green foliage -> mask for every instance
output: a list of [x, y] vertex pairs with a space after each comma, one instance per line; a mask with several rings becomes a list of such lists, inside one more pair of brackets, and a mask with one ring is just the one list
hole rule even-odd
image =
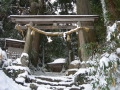
[[64, 37], [58, 36], [51, 37], [52, 40], [53, 41], [49, 43], [46, 36], [43, 36], [43, 42], [41, 44], [41, 48], [44, 49], [44, 53], [46, 62], [49, 62], [53, 60], [51, 59], [61, 58], [62, 57], [66, 57], [67, 53], [66, 43], [63, 38]]
[[[117, 12], [120, 13], [120, 5], [120, 0], [114, 0], [114, 4], [115, 2]], [[120, 17], [120, 14], [119, 15], [118, 17]]]
[[102, 43], [104, 40], [105, 42], [106, 32], [106, 28], [104, 24], [104, 21], [102, 8], [101, 1], [99, 0], [90, 0], [91, 2], [92, 13], [96, 15], [100, 15], [99, 19], [96, 21], [95, 20], [94, 27], [96, 32], [97, 42]]
[[[53, 3], [53, 8], [54, 6], [55, 11], [58, 11], [59, 8], [60, 10], [59, 14], [61, 15], [65, 15], [74, 14], [76, 13], [74, 12], [73, 11], [74, 8], [73, 3], [76, 3], [76, 0], [56, 0], [54, 4]], [[69, 11], [70, 11], [70, 12], [69, 13]]]
[[[118, 39], [119, 35], [119, 29], [118, 31], [116, 27], [116, 30], [114, 32], [113, 31], [111, 35], [112, 37], [110, 41], [105, 43], [106, 44], [102, 45], [103, 46], [99, 48], [102, 50], [102, 54], [97, 55], [99, 54], [97, 54], [93, 56], [94, 57], [90, 59], [94, 59], [96, 61], [97, 65], [94, 66], [94, 65], [91, 66], [95, 67], [96, 71], [96, 73], [92, 75], [96, 76], [96, 79], [92, 82], [93, 86], [93, 89], [97, 89], [95, 88], [102, 90], [110, 90], [110, 87], [108, 86], [114, 86], [114, 87], [116, 86], [116, 82], [117, 76], [119, 73], [117, 72], [118, 68], [120, 65], [120, 60], [119, 55], [116, 54], [116, 48], [120, 47], [119, 46], [119, 40], [118, 42], [119, 38]], [[103, 61], [106, 62], [108, 63], [108, 66], [106, 66], [106, 64], [101, 61], [101, 57], [102, 58], [105, 57], [109, 60], [107, 61]], [[104, 81], [104, 85], [100, 84], [101, 80], [102, 79], [104, 78], [105, 82]], [[103, 64], [102, 68], [101, 65], [101, 64]], [[116, 55], [116, 59], [115, 57]]]
[[117, 20], [119, 20], [120, 14], [119, 15], [120, 11], [120, 1], [118, 0], [113, 0], [111, 1], [113, 5], [112, 4], [112, 9], [110, 4], [109, 6], [110, 1], [108, 0], [106, 0], [107, 11], [108, 11], [107, 15], [110, 22], [112, 23]]
[[8, 20], [8, 16], [13, 14], [17, 14], [18, 9], [17, 11], [17, 9], [13, 9], [13, 7], [12, 6], [16, 4], [15, 1], [16, 0], [1, 0], [0, 13], [0, 15], [3, 15], [2, 19], [3, 25], [3, 31], [1, 36], [0, 34], [0, 37], [5, 38], [14, 38], [21, 39], [21, 37], [19, 33], [17, 33], [19, 32], [14, 29], [15, 24], [11, 23], [9, 19]]
[[91, 42], [86, 44], [85, 44], [80, 47], [79, 50], [80, 51], [82, 49], [84, 49], [85, 52], [83, 53], [87, 56], [92, 56], [96, 53], [97, 47], [98, 44], [95, 42]]
[[10, 10], [11, 9], [10, 6], [12, 2], [12, 0], [1, 0], [0, 13], [6, 15], [7, 15], [11, 13]]

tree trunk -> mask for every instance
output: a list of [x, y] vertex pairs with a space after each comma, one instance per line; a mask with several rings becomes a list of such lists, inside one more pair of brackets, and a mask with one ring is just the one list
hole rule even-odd
[[118, 15], [117, 8], [115, 2], [115, 0], [114, 1], [112, 0], [106, 0], [109, 2], [107, 4], [108, 10], [110, 13], [112, 20], [109, 21], [113, 21], [113, 22], [119, 18], [119, 13]]
[[[84, 59], [84, 61], [88, 59], [88, 57], [85, 53], [85, 49], [83, 48], [82, 48], [86, 43], [93, 42], [97, 39], [96, 38], [94, 30], [90, 30], [89, 32], [83, 31], [85, 30], [82, 30], [78, 31], [79, 36], [78, 34], [79, 43], [79, 47], [81, 47], [81, 48], [78, 54], [79, 54], [79, 56], [82, 62]], [[80, 15], [90, 15], [91, 14], [90, 1], [88, 0], [77, 0], [77, 14]], [[93, 25], [93, 23], [91, 22], [78, 22], [78, 25], [84, 27], [84, 26], [87, 27], [89, 25]]]
[[91, 14], [90, 1], [91, 0], [77, 0], [77, 14], [80, 15], [90, 15]]

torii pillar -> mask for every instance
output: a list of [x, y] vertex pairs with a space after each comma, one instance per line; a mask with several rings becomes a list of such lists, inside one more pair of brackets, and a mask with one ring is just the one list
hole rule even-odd
[[[23, 53], [27, 53], [28, 54], [30, 50], [32, 38], [31, 31], [32, 30], [28, 27], [26, 38], [24, 49]], [[32, 26], [33, 26], [33, 23], [32, 22], [28, 23]]]

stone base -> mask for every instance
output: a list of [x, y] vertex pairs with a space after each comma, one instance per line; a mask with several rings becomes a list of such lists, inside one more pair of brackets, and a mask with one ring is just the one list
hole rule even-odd
[[72, 73], [72, 75], [76, 73], [78, 70], [79, 69], [68, 69], [66, 76], [67, 75], [71, 75]]

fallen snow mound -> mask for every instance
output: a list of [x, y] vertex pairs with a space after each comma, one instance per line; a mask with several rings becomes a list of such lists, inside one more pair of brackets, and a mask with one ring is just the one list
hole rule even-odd
[[5, 75], [5, 74], [1, 69], [0, 72], [0, 90], [30, 90], [30, 88], [26, 87], [24, 87], [14, 82], [12, 79]]
[[52, 62], [50, 63], [66, 63], [66, 59], [62, 58], [57, 58], [59, 59], [56, 59]]

